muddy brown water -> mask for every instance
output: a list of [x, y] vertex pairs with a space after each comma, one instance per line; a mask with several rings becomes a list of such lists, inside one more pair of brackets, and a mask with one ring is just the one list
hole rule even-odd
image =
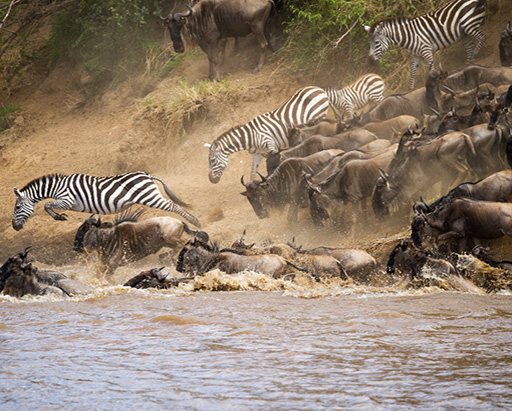
[[114, 285], [101, 285], [93, 295], [68, 299], [47, 296], [15, 298], [0, 295], [0, 405], [1, 410], [121, 410], [158, 410], [165, 409], [198, 410], [311, 410], [315, 409], [468, 410], [512, 409], [512, 299], [510, 293], [478, 294], [444, 291], [433, 286], [409, 291], [396, 284], [384, 287], [366, 287], [343, 283], [315, 284], [306, 279], [291, 283], [251, 273], [235, 276], [214, 272], [193, 287], [189, 285], [172, 290], [136, 290]]

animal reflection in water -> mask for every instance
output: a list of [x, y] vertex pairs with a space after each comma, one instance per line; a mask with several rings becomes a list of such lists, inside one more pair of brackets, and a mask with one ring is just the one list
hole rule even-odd
[[208, 233], [191, 230], [186, 223], [171, 217], [154, 217], [139, 221], [139, 217], [143, 214], [143, 210], [127, 211], [118, 216], [113, 222], [101, 222], [101, 218], [89, 217], [77, 230], [74, 242], [74, 250], [80, 252], [86, 252], [97, 251], [102, 269], [109, 276], [120, 266], [138, 260], [155, 253], [164, 247], [175, 249], [182, 246], [186, 241], [185, 235], [198, 237], [203, 241], [209, 241]]

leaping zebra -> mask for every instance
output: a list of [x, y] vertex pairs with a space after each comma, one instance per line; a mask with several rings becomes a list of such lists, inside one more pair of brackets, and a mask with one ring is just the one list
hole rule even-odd
[[422, 57], [428, 65], [429, 71], [433, 69], [433, 52], [450, 46], [462, 40], [467, 56], [467, 64], [471, 64], [483, 43], [485, 36], [480, 30], [484, 18], [486, 0], [453, 0], [427, 14], [415, 18], [399, 17], [380, 20], [364, 28], [369, 32], [370, 48], [370, 58], [377, 62], [392, 43], [405, 48], [413, 57], [411, 68], [410, 90], [414, 88], [416, 70]]
[[209, 157], [209, 178], [212, 183], [218, 183], [228, 163], [228, 156], [233, 153], [247, 149], [253, 157], [251, 179], [257, 178], [257, 171], [262, 158], [265, 154], [276, 153], [281, 149], [289, 147], [288, 134], [290, 129], [299, 125], [324, 118], [330, 104], [326, 93], [322, 88], [310, 86], [298, 90], [292, 97], [283, 103], [276, 109], [256, 117], [247, 123], [232, 128], [221, 135], [210, 145], [205, 145], [210, 148]]
[[375, 74], [368, 74], [361, 77], [353, 83], [348, 86], [339, 89], [331, 88], [326, 88], [325, 90], [337, 119], [339, 121], [344, 119], [345, 114], [350, 118], [354, 118], [354, 110], [362, 108], [370, 102], [377, 103], [383, 100], [384, 82], [382, 78]]
[[[164, 181], [159, 178], [143, 172], [133, 172], [121, 175], [106, 177], [97, 177], [81, 174], [63, 175], [57, 174], [47, 175], [33, 180], [20, 190], [14, 187], [14, 192], [17, 197], [12, 220], [12, 227], [18, 231], [32, 214], [37, 203], [48, 198], [52, 198], [56, 201], [47, 202], [44, 206], [45, 211], [56, 220], [67, 220], [66, 215], [56, 213], [54, 209], [103, 214], [113, 214], [126, 209], [135, 203], [176, 213], [194, 225], [200, 228], [200, 221], [183, 208], [189, 206], [177, 198]], [[164, 198], [154, 180], [160, 182], [170, 200]]]

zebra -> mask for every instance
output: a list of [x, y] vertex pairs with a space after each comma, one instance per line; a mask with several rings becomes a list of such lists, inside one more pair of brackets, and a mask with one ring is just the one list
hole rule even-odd
[[[124, 210], [134, 204], [139, 204], [176, 213], [194, 225], [200, 228], [200, 221], [183, 208], [189, 205], [177, 198], [162, 179], [143, 172], [132, 172], [120, 175], [107, 177], [98, 177], [81, 174], [64, 175], [60, 174], [49, 174], [33, 180], [20, 190], [14, 187], [14, 192], [17, 198], [12, 219], [12, 226], [17, 231], [21, 230], [26, 221], [32, 214], [37, 203], [48, 198], [52, 198], [56, 201], [47, 202], [44, 206], [45, 211], [55, 220], [67, 220], [67, 215], [56, 213], [54, 209], [103, 214], [113, 214]], [[164, 198], [153, 180], [160, 181], [170, 201]]]
[[472, 64], [475, 56], [479, 51], [485, 39], [485, 35], [479, 30], [484, 18], [486, 0], [453, 0], [429, 13], [415, 18], [401, 17], [382, 19], [364, 28], [369, 32], [370, 50], [370, 59], [375, 62], [379, 60], [391, 44], [404, 47], [413, 57], [411, 68], [410, 89], [414, 88], [416, 73], [421, 57], [427, 62], [429, 71], [433, 69], [433, 52], [450, 46], [462, 40], [467, 56], [466, 64]]
[[329, 99], [332, 108], [336, 116], [338, 122], [344, 119], [345, 114], [350, 118], [354, 118], [354, 110], [359, 109], [367, 105], [369, 102], [378, 103], [383, 100], [384, 82], [382, 78], [375, 74], [368, 74], [361, 77], [353, 83], [348, 86], [339, 89], [329, 88], [324, 88]]
[[209, 178], [212, 183], [218, 183], [228, 163], [228, 156], [235, 152], [246, 150], [253, 156], [251, 179], [256, 179], [259, 165], [263, 156], [270, 153], [276, 154], [280, 149], [289, 147], [288, 134], [290, 129], [299, 125], [323, 119], [327, 113], [329, 102], [327, 95], [322, 88], [311, 86], [297, 90], [295, 94], [276, 109], [256, 117], [245, 124], [233, 127], [219, 136], [211, 145], [205, 144], [209, 149]]

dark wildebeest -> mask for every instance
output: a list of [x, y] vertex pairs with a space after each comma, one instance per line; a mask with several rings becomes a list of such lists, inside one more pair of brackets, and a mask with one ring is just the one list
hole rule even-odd
[[174, 248], [182, 246], [187, 241], [182, 238], [184, 232], [190, 235], [198, 235], [202, 241], [208, 241], [208, 236], [205, 232], [191, 230], [183, 221], [170, 217], [156, 217], [138, 221], [142, 211], [124, 213], [116, 219], [114, 223], [102, 223], [99, 216], [97, 220], [92, 216], [85, 220], [83, 224], [78, 228], [74, 242], [74, 250], [79, 252], [96, 250], [106, 275], [111, 275], [120, 266], [138, 260], [155, 253], [164, 247]]
[[344, 204], [352, 204], [352, 222], [350, 226], [353, 235], [354, 226], [358, 215], [359, 205], [364, 216], [366, 213], [366, 199], [371, 196], [372, 191], [379, 174], [379, 169], [387, 169], [395, 154], [395, 147], [392, 146], [387, 149], [383, 153], [369, 159], [348, 161], [341, 169], [326, 180], [318, 184], [309, 183], [309, 191], [311, 215], [314, 223], [317, 227], [322, 227], [324, 221], [334, 218], [334, 212], [341, 209]]
[[501, 269], [506, 271], [510, 274], [512, 274], [512, 261], [508, 260], [498, 260], [494, 257], [494, 253], [491, 253], [489, 247], [485, 247], [478, 245], [472, 249], [471, 253], [480, 260], [489, 265], [493, 267]]
[[[401, 140], [395, 157], [391, 163], [387, 173], [382, 171], [375, 185], [372, 201], [372, 205], [376, 218], [381, 220], [392, 212], [411, 202], [412, 198], [423, 190], [431, 189], [434, 184], [440, 181], [448, 187], [458, 184], [473, 175], [476, 167], [476, 153], [470, 137], [460, 132], [451, 132], [422, 145], [420, 137], [416, 143], [410, 134], [405, 134]], [[442, 191], [447, 191], [444, 186]]]
[[8, 259], [0, 268], [0, 292], [6, 295], [17, 297], [21, 297], [25, 295], [40, 295], [55, 294], [61, 296], [65, 296], [82, 295], [91, 293], [95, 290], [87, 285], [78, 281], [71, 279], [60, 273], [47, 270], [41, 270], [33, 266], [31, 262], [27, 261], [27, 256], [30, 246], [22, 252], [16, 254]]
[[211, 245], [195, 239], [186, 243], [180, 252], [176, 268], [178, 272], [201, 275], [214, 269], [218, 269], [228, 274], [236, 274], [245, 271], [253, 271], [268, 275], [277, 278], [290, 274], [292, 270], [305, 271], [279, 255], [272, 254], [258, 255], [248, 255], [234, 250], [230, 251], [221, 251], [216, 244]]
[[501, 37], [499, 45], [500, 59], [502, 66], [512, 66], [512, 28], [510, 22], [508, 22], [506, 29], [501, 33]]
[[336, 156], [343, 153], [342, 150], [326, 150], [301, 158], [289, 158], [284, 161], [266, 178], [260, 174], [261, 180], [254, 180], [244, 183], [242, 175], [241, 182], [247, 190], [242, 195], [246, 196], [258, 218], [267, 218], [271, 209], [278, 209], [289, 205], [288, 221], [292, 223], [297, 221], [298, 191], [302, 174], [307, 173], [314, 173], [323, 168]]
[[512, 202], [512, 170], [504, 170], [495, 173], [487, 177], [476, 182], [468, 182], [460, 184], [451, 190], [445, 195], [441, 197], [429, 205], [424, 202], [417, 203], [414, 208], [417, 213], [429, 213], [440, 207], [451, 202], [456, 198], [460, 198], [464, 197], [478, 200], [498, 202]]
[[161, 272], [164, 267], [160, 267], [144, 271], [133, 277], [124, 284], [124, 286], [140, 289], [154, 288], [157, 289], [167, 289], [176, 287], [183, 283], [187, 283], [193, 280], [194, 277], [168, 278], [168, 274], [162, 274]]
[[275, 3], [271, 0], [253, 0], [249, 1], [237, 0], [201, 0], [191, 7], [187, 5], [188, 13], [182, 13], [170, 14], [166, 17], [160, 16], [165, 22], [169, 30], [175, 53], [183, 53], [185, 49], [183, 39], [193, 44], [197, 44], [208, 55], [209, 65], [209, 79], [219, 80], [219, 74], [217, 69], [219, 40], [231, 37], [243, 37], [254, 32], [261, 49], [258, 64], [254, 72], [260, 71], [263, 67], [266, 48], [270, 44], [268, 40], [269, 35], [267, 22]]
[[490, 240], [499, 238], [505, 235], [512, 237], [512, 203], [507, 203], [476, 200], [468, 198], [457, 198], [452, 201], [437, 208], [432, 212], [427, 214], [423, 213], [415, 214], [411, 226], [412, 233], [411, 237], [416, 245], [420, 247], [424, 238], [429, 237], [435, 240], [459, 240], [459, 251], [470, 251], [467, 247], [467, 239], [471, 238], [477, 245], [484, 239]]
[[433, 270], [436, 274], [453, 275], [459, 274], [456, 268], [451, 262], [444, 259], [430, 257], [424, 249], [414, 247], [406, 237], [398, 243], [390, 253], [386, 267], [386, 272], [389, 274], [395, 274], [395, 269], [397, 268], [403, 273], [409, 274], [411, 278], [416, 278], [421, 277], [424, 267], [427, 266]]

